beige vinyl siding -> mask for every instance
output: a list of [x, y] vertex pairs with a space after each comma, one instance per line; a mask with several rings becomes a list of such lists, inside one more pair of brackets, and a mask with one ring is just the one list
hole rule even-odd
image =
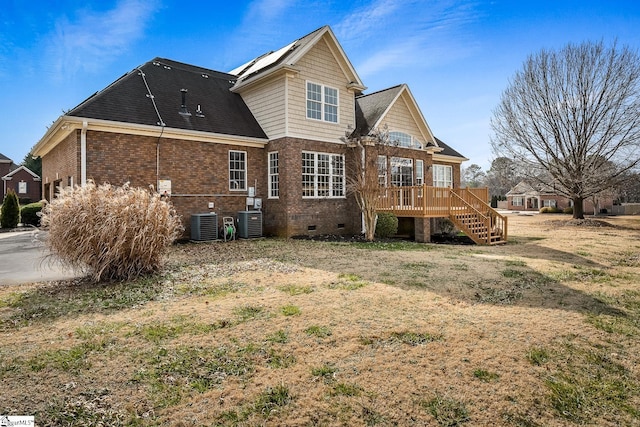
[[396, 101], [381, 121], [382, 126], [387, 125], [390, 132], [391, 131], [399, 131], [409, 134], [418, 139], [424, 144], [428, 141], [429, 137], [423, 134], [416, 123], [417, 117], [415, 120], [412, 115], [403, 96], [401, 96]]
[[242, 97], [245, 102], [270, 140], [286, 135], [286, 123], [285, 112], [286, 104], [285, 100], [286, 92], [286, 84], [284, 75], [277, 78], [242, 92]]
[[[299, 71], [297, 75], [289, 80], [289, 136], [318, 140], [339, 142], [339, 138], [343, 136], [348, 124], [355, 128], [355, 113], [354, 94], [347, 89], [348, 80], [329, 48], [325, 40], [320, 40], [308, 53], [297, 62], [296, 67]], [[338, 123], [333, 123], [306, 118], [306, 82], [310, 82], [338, 89], [339, 94]]]

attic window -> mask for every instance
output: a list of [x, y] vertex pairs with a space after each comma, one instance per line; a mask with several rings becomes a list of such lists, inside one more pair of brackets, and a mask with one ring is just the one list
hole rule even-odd
[[416, 138], [411, 135], [404, 132], [395, 131], [391, 131], [389, 134], [389, 142], [393, 145], [401, 147], [413, 148], [422, 149], [424, 144]]

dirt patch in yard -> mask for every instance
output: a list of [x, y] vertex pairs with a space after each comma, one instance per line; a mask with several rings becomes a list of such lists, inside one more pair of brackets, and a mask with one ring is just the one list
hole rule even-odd
[[508, 215], [509, 244], [497, 246], [419, 244], [407, 241], [361, 242], [264, 239], [177, 245], [170, 250], [165, 274], [130, 284], [91, 286], [82, 283], [36, 284], [0, 289], [0, 380], [6, 385], [0, 405], [0, 413], [36, 415], [37, 425], [96, 425], [265, 425], [318, 426], [462, 425], [546, 426], [584, 424], [612, 426], [640, 424], [640, 294], [639, 289], [640, 217], [607, 217], [610, 227], [567, 224], [569, 217]]

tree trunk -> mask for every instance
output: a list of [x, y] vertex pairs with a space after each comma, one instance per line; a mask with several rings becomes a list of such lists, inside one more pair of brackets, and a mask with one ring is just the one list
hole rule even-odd
[[583, 200], [585, 199], [578, 197], [574, 197], [573, 200], [573, 219], [584, 219], [584, 213]]

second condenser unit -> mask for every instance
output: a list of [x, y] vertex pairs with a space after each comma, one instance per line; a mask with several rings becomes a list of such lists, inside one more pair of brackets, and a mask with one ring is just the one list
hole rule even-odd
[[238, 214], [238, 225], [237, 229], [238, 237], [247, 239], [250, 238], [255, 238], [262, 237], [262, 211], [240, 211]]

